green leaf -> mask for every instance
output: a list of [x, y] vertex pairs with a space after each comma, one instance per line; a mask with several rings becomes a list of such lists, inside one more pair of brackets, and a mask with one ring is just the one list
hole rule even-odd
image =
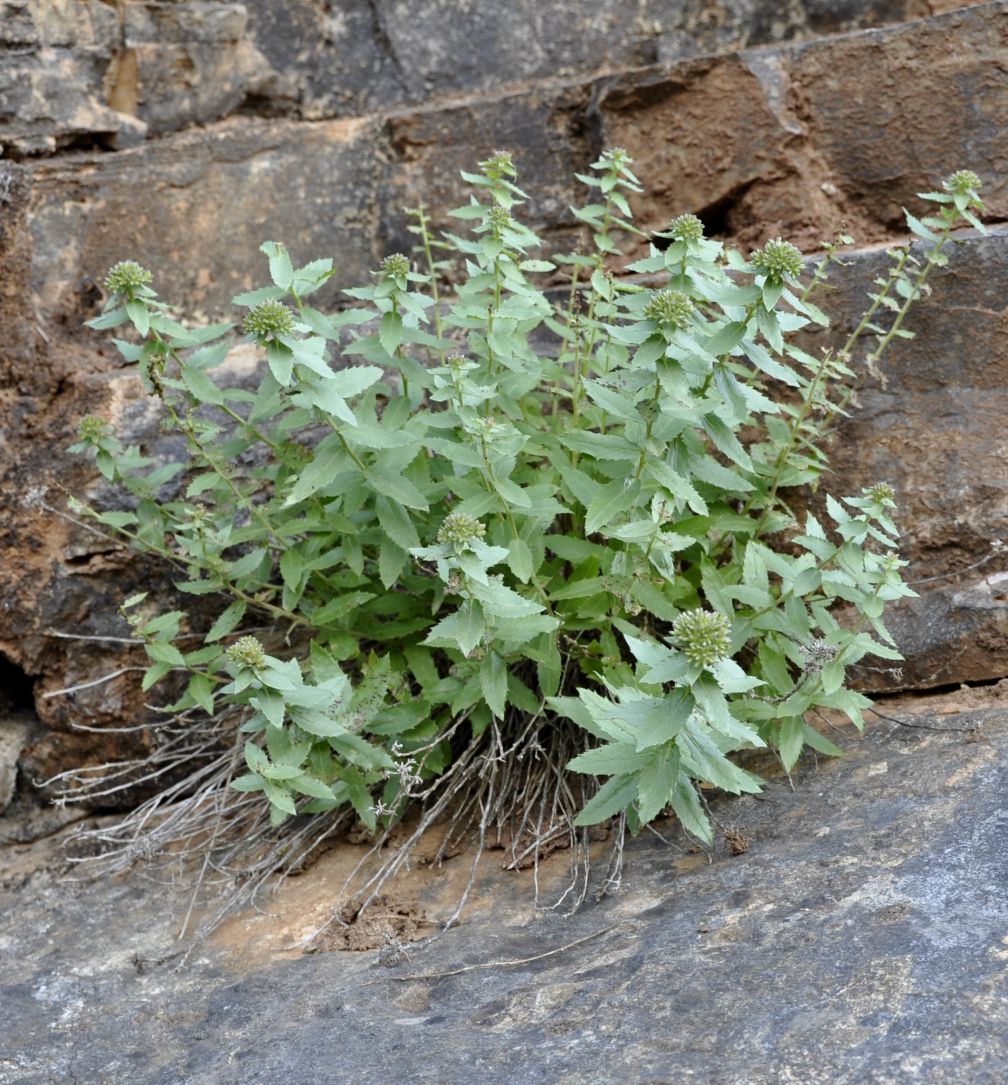
[[223, 394], [211, 377], [203, 370], [183, 365], [180, 371], [181, 380], [187, 389], [199, 403], [219, 405], [224, 402]]
[[125, 307], [127, 315], [141, 337], [146, 337], [150, 327], [150, 315], [148, 309], [142, 302], [135, 300], [130, 300], [126, 302]]
[[914, 234], [931, 243], [935, 243], [939, 240], [938, 236], [913, 215], [904, 208], [904, 215], [908, 226]]
[[241, 621], [245, 614], [247, 603], [243, 600], [238, 600], [230, 605], [218, 616], [204, 638], [206, 642], [211, 643], [219, 640], [234, 630]]
[[383, 539], [379, 548], [379, 578], [386, 589], [390, 589], [399, 579], [409, 560], [409, 554], [390, 539]]
[[578, 815], [574, 822], [575, 826], [590, 826], [604, 821], [623, 810], [636, 798], [638, 787], [638, 779], [636, 774], [620, 774], [614, 776], [604, 784]]
[[349, 472], [356, 474], [356, 468], [351, 459], [341, 447], [333, 445], [327, 448], [316, 448], [314, 459], [302, 470], [284, 501], [284, 506], [288, 507], [298, 504], [319, 491], [330, 486], [334, 479]]
[[479, 677], [484, 699], [496, 719], [503, 718], [507, 700], [508, 676], [507, 669], [501, 657], [495, 652], [490, 649], [484, 657], [480, 666]]
[[214, 714], [214, 684], [209, 677], [201, 673], [194, 673], [190, 678], [187, 690], [194, 702], [210, 716]]
[[521, 537], [515, 537], [508, 544], [509, 555], [507, 560], [509, 568], [518, 580], [526, 583], [532, 578], [534, 571], [534, 563], [531, 551], [527, 543]]
[[693, 783], [686, 773], [680, 772], [679, 776], [670, 798], [671, 804], [684, 829], [709, 845], [713, 842], [713, 833], [711, 825], [701, 805]]
[[390, 356], [395, 354], [402, 341], [403, 333], [403, 326], [402, 317], [397, 313], [390, 311], [384, 314], [379, 325], [378, 336], [382, 347]]
[[285, 388], [290, 384], [292, 377], [294, 356], [288, 348], [276, 342], [271, 342], [267, 348], [267, 359], [271, 374], [280, 386]]
[[491, 580], [486, 586], [475, 582], [470, 584], [470, 591], [482, 604], [485, 611], [492, 616], [503, 619], [511, 619], [540, 614], [543, 609], [541, 605], [525, 598], [502, 583]]
[[429, 506], [425, 496], [405, 476], [377, 466], [370, 466], [365, 469], [365, 478], [376, 493], [383, 494], [402, 505], [414, 509], [426, 511]]
[[468, 599], [456, 612], [441, 620], [429, 633], [423, 643], [432, 646], [442, 646], [457, 647], [467, 658], [482, 638], [486, 625], [482, 609], [478, 603]]
[[290, 258], [285, 247], [278, 242], [264, 242], [259, 249], [268, 256], [270, 275], [276, 287], [284, 291], [289, 289], [293, 280], [293, 270]]
[[263, 778], [263, 789], [272, 806], [285, 815], [296, 815], [296, 808], [292, 796], [283, 786], [268, 779]]
[[335, 393], [345, 399], [359, 394], [376, 383], [383, 376], [383, 372], [378, 366], [351, 366], [332, 373], [327, 380], [327, 386], [332, 388]]
[[179, 649], [173, 644], [169, 642], [146, 642], [145, 647], [147, 655], [156, 662], [165, 664], [171, 667], [185, 667], [185, 660]]
[[311, 797], [323, 799], [332, 799], [334, 794], [332, 787], [308, 774], [302, 774], [289, 779], [288, 784], [300, 793]]
[[608, 415], [626, 422], [644, 424], [644, 419], [632, 402], [624, 395], [592, 379], [585, 379], [582, 383], [590, 399], [601, 407]]
[[639, 775], [638, 792], [638, 813], [642, 824], [649, 824], [671, 801], [679, 775], [679, 754], [673, 745], [666, 745], [658, 748], [652, 752], [648, 762], [642, 769]]
[[585, 531], [586, 535], [590, 535], [609, 524], [615, 517], [633, 506], [639, 493], [639, 484], [631, 480], [617, 479], [601, 488], [586, 508]]
[[285, 585], [293, 588], [299, 585], [304, 571], [303, 559], [301, 553], [294, 547], [282, 553], [279, 563], [281, 576]]
[[607, 776], [635, 772], [648, 764], [651, 758], [651, 754], [638, 752], [632, 745], [620, 743], [609, 743], [589, 750], [572, 759], [565, 768], [570, 771], [593, 775]]
[[799, 758], [804, 742], [804, 723], [800, 716], [791, 716], [781, 720], [777, 743], [781, 761], [786, 772], [790, 773]]
[[412, 520], [405, 507], [397, 502], [379, 493], [375, 501], [375, 508], [380, 525], [388, 537], [401, 549], [405, 551], [420, 547], [420, 539]]

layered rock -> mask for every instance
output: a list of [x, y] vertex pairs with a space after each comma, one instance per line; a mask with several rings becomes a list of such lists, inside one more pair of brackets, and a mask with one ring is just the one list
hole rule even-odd
[[[87, 469], [62, 454], [82, 413], [140, 414], [138, 385], [104, 341], [80, 327], [98, 309], [103, 271], [117, 259], [134, 257], [155, 268], [161, 293], [197, 320], [226, 315], [230, 296], [264, 279], [261, 240], [283, 239], [298, 260], [333, 254], [338, 270], [324, 304], [337, 301], [336, 288], [361, 282], [383, 253], [411, 245], [403, 208], [424, 201], [439, 216], [466, 198], [458, 173], [498, 147], [512, 148], [532, 200], [526, 215], [551, 245], [567, 248], [576, 237], [569, 205], [580, 198], [573, 178], [606, 144], [626, 145], [647, 192], [635, 207], [642, 225], [653, 230], [684, 209], [700, 212], [710, 232], [747, 245], [781, 233], [811, 249], [846, 223], [862, 244], [902, 237], [902, 207], [955, 168], [970, 167], [983, 176], [992, 221], [1008, 219], [1008, 167], [997, 135], [1008, 126], [1008, 76], [997, 59], [1008, 44], [1008, 3], [999, 0], [910, 23], [788, 44], [767, 44], [961, 6], [898, 2], [859, 5], [742, 3], [675, 5], [612, 0], [575, 11], [557, 1], [506, 9], [476, 0], [466, 5], [328, 4], [249, 2], [121, 3], [7, 0], [0, 4], [0, 143], [9, 159], [0, 159], [0, 398], [1, 652], [49, 694], [138, 662], [111, 642], [67, 643], [47, 630], [119, 637], [116, 602], [155, 574], [53, 515], [63, 486], [79, 494], [90, 484]], [[1006, 480], [997, 454], [1003, 412], [1005, 235], [965, 241], [913, 319], [919, 338], [893, 352], [885, 388], [865, 378], [857, 412], [838, 435], [834, 492], [886, 478], [899, 489], [913, 577], [943, 577], [983, 561], [1004, 529]], [[921, 590], [967, 593], [945, 609], [957, 619], [930, 625], [912, 607], [893, 619], [901, 642], [912, 654], [902, 682], [940, 683], [1008, 674], [999, 607], [972, 603], [968, 582], [938, 580]], [[143, 711], [133, 672], [63, 698], [38, 700], [51, 734], [32, 748], [34, 774], [43, 775], [98, 747], [93, 733], [70, 733], [74, 721], [105, 726]], [[885, 259], [877, 249], [834, 278], [838, 333], [862, 310], [865, 287]], [[976, 576], [1004, 567], [993, 559]], [[755, 44], [729, 55], [700, 55]]]

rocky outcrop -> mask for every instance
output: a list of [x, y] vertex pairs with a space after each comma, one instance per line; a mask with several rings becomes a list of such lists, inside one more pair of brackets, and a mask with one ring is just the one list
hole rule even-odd
[[[553, 911], [534, 913], [532, 873], [503, 873], [490, 855], [461, 926], [383, 968], [377, 952], [300, 954], [297, 943], [338, 904], [333, 894], [366, 846], [341, 845], [259, 910], [238, 918], [178, 967], [183, 949], [174, 934], [187, 905], [187, 889], [175, 881], [154, 891], [141, 872], [88, 885], [66, 884], [41, 847], [8, 850], [0, 891], [0, 1080], [26, 1084], [71, 1081], [128, 1084], [405, 1081], [441, 1085], [534, 1085], [549, 1081], [573, 1085], [879, 1085], [1000, 1085], [1008, 1076], [1008, 1016], [1005, 1012], [1008, 853], [1004, 846], [1008, 729], [1004, 695], [996, 692], [972, 709], [943, 700], [879, 706], [894, 722], [871, 723], [864, 737], [838, 736], [846, 757], [800, 763], [790, 780], [778, 774], [762, 795], [716, 801], [714, 814], [733, 834], [734, 850], [720, 838], [710, 861], [671, 825], [658, 826], [674, 847], [647, 833], [628, 844], [622, 891], [566, 920]], [[471, 867], [465, 855], [448, 861], [417, 896], [395, 896], [384, 912], [448, 916]], [[538, 872], [546, 903], [567, 880], [567, 857], [558, 853]]]
[[505, 6], [484, 0], [434, 0], [408, 5], [396, 0], [339, 0], [324, 4], [293, 0], [0, 0], [0, 147], [8, 156], [26, 157], [91, 146], [118, 149], [195, 124], [207, 124], [236, 113], [287, 114], [310, 120], [374, 113], [451, 94], [496, 93], [502, 84], [673, 62], [689, 56], [915, 18], [962, 5], [961, 0], [874, 0], [867, 4], [819, 0], [803, 0], [783, 6], [764, 0], [722, 0], [669, 5], [665, 0], [610, 0], [575, 9], [560, 0], [526, 0]]
[[[29, 748], [33, 776], [43, 776], [101, 746], [91, 732], [71, 733], [73, 721], [105, 726], [143, 712], [133, 671], [64, 698], [41, 696], [138, 663], [114, 641], [70, 644], [51, 631], [122, 637], [116, 602], [158, 574], [54, 515], [64, 487], [82, 493], [92, 482], [84, 465], [63, 455], [80, 416], [93, 409], [143, 422], [140, 389], [105, 341], [80, 327], [100, 304], [103, 271], [117, 259], [134, 257], [155, 268], [161, 294], [197, 320], [225, 314], [229, 297], [265, 278], [260, 241], [281, 238], [299, 260], [333, 254], [338, 271], [322, 304], [336, 303], [338, 288], [363, 281], [384, 253], [410, 246], [403, 208], [423, 201], [439, 216], [466, 198], [457, 172], [498, 147], [512, 148], [531, 199], [527, 216], [553, 247], [574, 243], [574, 176], [604, 145], [626, 145], [647, 191], [634, 209], [647, 229], [686, 209], [702, 214], [710, 232], [745, 245], [782, 233], [811, 250], [846, 223], [861, 245], [902, 239], [902, 206], [955, 167], [970, 166], [983, 176], [993, 223], [1008, 219], [1008, 167], [998, 134], [1008, 126], [1008, 77], [998, 57], [1008, 45], [1008, 2], [967, 6], [907, 0], [869, 4], [733, 2], [677, 5], [619, 0], [576, 8], [557, 2], [518, 5], [369, 3], [85, 2], [2, 0], [0, 18], [0, 314], [5, 328], [0, 353], [0, 651], [37, 689], [41, 715], [54, 729]], [[997, 455], [1003, 414], [1005, 235], [996, 229], [991, 238], [965, 241], [912, 321], [919, 338], [893, 352], [885, 388], [864, 376], [857, 410], [838, 432], [834, 492], [886, 478], [899, 490], [912, 578], [946, 577], [989, 557], [992, 541], [1004, 534], [1006, 480]], [[910, 659], [900, 682], [923, 685], [1008, 674], [999, 607], [950, 601], [959, 625], [920, 622], [930, 594], [893, 619]], [[865, 287], [885, 259], [880, 249], [865, 251], [833, 279], [840, 331], [862, 311]], [[942, 579], [921, 588], [972, 597], [970, 582]], [[992, 558], [980, 574], [998, 573], [1006, 566]], [[108, 734], [101, 757], [119, 742]]]

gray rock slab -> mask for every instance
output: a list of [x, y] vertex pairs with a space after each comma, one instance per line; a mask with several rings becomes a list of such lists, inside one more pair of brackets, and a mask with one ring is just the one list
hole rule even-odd
[[180, 890], [152, 885], [138, 875], [96, 885], [72, 886], [47, 866], [18, 877], [10, 851], [0, 898], [0, 1082], [22, 1085], [58, 1082], [151, 1085], [255, 1083], [300, 1080], [334, 1085], [379, 1082], [617, 1085], [1000, 1085], [1008, 1076], [1008, 852], [1003, 843], [1008, 824], [1008, 703], [994, 694], [974, 709], [949, 715], [941, 700], [888, 706], [885, 713], [913, 726], [873, 722], [864, 737], [847, 736], [843, 759], [801, 763], [791, 783], [777, 775], [760, 797], [718, 801], [714, 813], [749, 839], [748, 852], [731, 858], [722, 844], [709, 864], [646, 835], [629, 846], [623, 892], [564, 920], [553, 914], [530, 918], [528, 900], [505, 880], [494, 882], [491, 914], [485, 911], [391, 969], [376, 967], [373, 953], [321, 954], [271, 962], [250, 971], [222, 950], [205, 946], [183, 971], [149, 962], [172, 952], [170, 922], [180, 906]]
[[484, 0], [427, 0], [407, 5], [398, 0], [340, 0], [324, 4], [295, 0], [180, 0], [176, 2], [77, 0], [0, 0], [0, 151], [17, 156], [45, 155], [95, 143], [110, 149], [120, 147], [139, 121], [142, 139], [242, 112], [271, 116], [281, 113], [309, 120], [360, 115], [450, 94], [487, 92], [506, 82], [671, 62], [685, 57], [860, 27], [872, 27], [929, 14], [963, 0], [873, 0], [869, 3], [804, 0], [783, 6], [768, 0], [695, 0], [673, 4], [665, 0], [610, 0], [574, 6], [561, 0], [527, 0], [503, 5]]

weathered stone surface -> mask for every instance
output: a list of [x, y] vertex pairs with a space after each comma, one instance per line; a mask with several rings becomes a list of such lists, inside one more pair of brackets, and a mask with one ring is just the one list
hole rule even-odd
[[16, 156], [50, 154], [67, 147], [97, 145], [115, 149], [133, 144], [144, 136], [220, 119], [236, 111], [246, 99], [270, 95], [283, 99], [284, 85], [247, 34], [247, 16], [244, 4], [205, 0], [178, 3], [130, 2], [114, 5], [94, 0], [9, 0], [0, 7], [0, 149]]
[[574, 172], [582, 172], [593, 157], [594, 144], [589, 117], [592, 89], [588, 83], [506, 95], [493, 101], [471, 101], [453, 106], [392, 114], [387, 123], [391, 162], [382, 191], [382, 225], [387, 247], [407, 251], [416, 241], [406, 229], [407, 219], [402, 210], [424, 202], [436, 228], [459, 231], [459, 223], [447, 213], [469, 201], [469, 188], [458, 173], [463, 169], [471, 172], [498, 148], [512, 151], [522, 187], [529, 197], [520, 214], [549, 244], [570, 245], [575, 224], [568, 207], [576, 198]]
[[8, 807], [13, 797], [18, 773], [18, 764], [32, 726], [30, 720], [16, 715], [6, 714], [0, 718], [0, 815]]
[[1008, 572], [997, 572], [978, 579], [976, 574], [964, 576], [960, 585], [950, 587], [934, 584], [920, 587], [921, 598], [900, 601], [886, 616], [887, 625], [906, 659], [906, 663], [884, 665], [884, 661], [872, 661], [873, 666], [859, 667], [855, 673], [857, 685], [868, 690], [890, 690], [904, 688], [927, 689], [962, 682], [982, 682], [1001, 678], [1008, 673]]
[[[906, 325], [916, 334], [912, 341], [894, 341], [874, 374], [859, 363], [874, 341], [864, 341], [853, 357], [858, 377], [849, 416], [839, 422], [830, 449], [831, 471], [822, 484], [831, 494], [857, 495], [862, 488], [886, 480], [896, 490], [903, 556], [911, 562], [904, 575], [922, 596], [890, 607], [885, 618], [907, 660], [902, 666], [859, 670], [858, 682], [871, 689], [925, 688], [965, 681], [982, 681], [1008, 675], [1008, 611], [1001, 580], [1008, 565], [1008, 553], [1000, 545], [1008, 536], [1008, 456], [1003, 423], [1008, 406], [1008, 230], [1000, 226], [983, 238], [968, 231], [948, 252], [949, 264], [930, 278], [931, 294], [912, 309]], [[844, 343], [866, 307], [868, 286], [890, 266], [884, 250], [855, 253], [849, 265], [830, 271], [830, 292], [821, 299], [835, 321], [832, 329], [809, 337], [806, 345], [815, 350]]]
[[[174, 1085], [181, 1080], [258, 1085], [281, 1080], [352, 1082], [400, 1080], [441, 1085], [563, 1083], [567, 1085], [836, 1085], [1000, 1085], [1008, 1074], [1006, 850], [1008, 717], [1002, 695], [950, 716], [943, 700], [886, 708], [886, 712], [922, 728], [873, 723], [864, 738], [847, 737], [843, 759], [801, 763], [791, 784], [778, 775], [760, 797], [716, 802], [716, 816], [748, 838], [748, 852], [732, 858], [722, 842], [712, 860], [678, 851], [647, 834], [630, 846], [622, 893], [565, 921], [554, 914], [532, 916], [530, 878], [490, 874], [463, 925], [390, 970], [374, 966], [376, 953], [297, 955], [290, 942], [333, 902], [316, 896], [327, 884], [322, 865], [290, 883], [266, 911], [231, 926], [229, 942], [203, 948], [183, 971], [176, 971], [174, 927], [185, 907], [184, 885], [158, 889], [136, 876], [89, 886], [69, 885], [25, 849], [6, 849], [0, 899], [0, 999], [0, 1080], [32, 1085], [54, 1081]], [[429, 897], [451, 869], [430, 877]]]
[[433, 0], [419, 5], [396, 0], [342, 0], [319, 7], [294, 0], [248, 0], [255, 40], [275, 69], [290, 74], [301, 87], [301, 115], [330, 115], [335, 112], [363, 113], [454, 94], [497, 93], [500, 87], [526, 81], [673, 62], [689, 57], [852, 28], [881, 25], [933, 13], [934, 7], [918, 0], [884, 0], [864, 5], [808, 0], [786, 5], [758, 0], [689, 0], [685, 4], [658, 0], [610, 0], [574, 6], [561, 0], [525, 0], [505, 5], [479, 0]]
[[450, 94], [494, 92], [502, 84], [634, 67], [841, 30], [897, 22], [961, 4], [961, 0], [875, 0], [869, 4], [807, 0], [783, 6], [764, 0], [725, 0], [671, 4], [666, 0], [610, 0], [576, 8], [557, 0], [500, 5], [484, 0], [432, 0], [420, 5], [395, 0], [342, 0], [324, 5], [298, 0], [184, 0], [180, 2], [76, 0], [3, 0], [0, 11], [0, 149], [17, 156], [55, 153], [67, 147], [97, 144], [112, 148], [132, 145], [137, 139], [223, 118], [239, 110], [317, 119], [373, 113]]
[[916, 194], [959, 168], [974, 168], [986, 177], [985, 197], [994, 220], [1008, 218], [1008, 163], [999, 135], [1008, 123], [1008, 74], [997, 60], [1008, 45], [1008, 4], [990, 3], [901, 26], [700, 61], [621, 76], [600, 85], [599, 102], [604, 143], [628, 148], [647, 192], [637, 203], [644, 226], [659, 230], [671, 216], [688, 210], [701, 214], [718, 234], [755, 244], [782, 233], [808, 249], [838, 232], [843, 222], [862, 244], [885, 239], [903, 230], [901, 206], [912, 204]]
[[[915, 563], [911, 575], [922, 578], [958, 570], [988, 555], [996, 540], [1008, 537], [1008, 471], [1003, 422], [1008, 406], [1008, 302], [1008, 229], [997, 228], [986, 238], [966, 234], [949, 252], [949, 264], [930, 278], [931, 294], [912, 309], [907, 322], [916, 338], [891, 344], [876, 376], [860, 367], [855, 401], [850, 418], [843, 420], [830, 455], [835, 477], [828, 480], [829, 488], [854, 493], [876, 481], [887, 480], [897, 492], [907, 556]], [[857, 254], [849, 266], [831, 272], [831, 292], [822, 299], [834, 318], [834, 327], [815, 346], [842, 342], [862, 316], [870, 283], [889, 266], [884, 251]], [[996, 562], [983, 571], [998, 571]]]
[[[72, 646], [45, 636], [49, 627], [119, 636], [115, 604], [152, 572], [54, 519], [33, 500], [44, 491], [59, 506], [59, 486], [80, 493], [91, 483], [85, 467], [62, 456], [82, 413], [116, 408], [121, 362], [103, 339], [80, 328], [101, 299], [98, 284], [111, 262], [133, 256], [155, 268], [161, 293], [191, 318], [226, 316], [229, 297], [266, 277], [260, 241], [277, 237], [303, 260], [333, 253], [339, 272], [322, 304], [332, 302], [337, 287], [364, 281], [382, 253], [412, 245], [402, 208], [422, 200], [439, 216], [466, 198], [457, 173], [499, 146], [513, 149], [529, 194], [528, 217], [553, 246], [569, 248], [574, 236], [568, 204], [579, 198], [573, 178], [607, 142], [627, 145], [651, 194], [640, 206], [643, 224], [654, 228], [685, 208], [701, 210], [713, 230], [742, 244], [780, 233], [811, 247], [846, 221], [860, 242], [893, 237], [900, 204], [953, 168], [969, 165], [984, 176], [993, 218], [1008, 218], [1008, 169], [994, 133], [1008, 124], [1008, 88], [997, 56], [1008, 35], [1004, 0], [894, 28], [681, 63], [681, 56], [922, 14], [915, 3], [685, 6], [607, 3], [583, 10], [552, 3], [516, 9], [495, 53], [487, 43], [503, 24], [504, 8], [433, 3], [409, 14], [393, 3], [331, 5], [321, 34], [322, 5], [297, 3], [21, 3], [10, 0], [0, 8], [0, 81], [18, 65], [17, 94], [55, 57], [63, 92], [87, 109], [115, 107], [73, 130], [29, 112], [24, 137], [81, 145], [74, 131], [122, 142], [158, 132], [129, 151], [81, 152], [0, 165], [0, 404], [0, 601], [5, 619], [0, 646], [37, 686], [42, 714], [53, 730], [30, 750], [35, 778], [67, 766], [90, 744], [104, 756], [113, 748], [70, 728], [74, 719], [105, 727], [141, 711], [132, 673], [82, 691], [71, 700], [40, 696], [137, 662], [109, 645]], [[981, 560], [1008, 518], [998, 430], [1004, 409], [1003, 284], [1008, 253], [1002, 234], [959, 251], [913, 320], [920, 338], [893, 354], [887, 389], [864, 383], [858, 415], [842, 429], [831, 488], [851, 492], [884, 476], [900, 490], [912, 577], [942, 575]], [[1005, 674], [995, 610], [952, 604], [953, 627], [989, 633], [950, 632], [947, 642], [897, 635], [911, 654], [906, 681], [922, 682], [940, 656], [948, 681]], [[834, 277], [841, 328], [863, 309], [864, 287], [885, 258], [876, 253]], [[215, 123], [221, 113], [247, 109], [307, 116], [375, 109], [374, 119], [313, 122], [242, 117]], [[453, 49], [439, 53], [426, 37], [444, 22]], [[882, 140], [872, 112], [875, 100], [893, 115]], [[42, 91], [31, 100], [55, 114], [59, 99]], [[607, 70], [650, 64], [646, 70], [599, 76], [602, 59]], [[907, 630], [921, 629], [918, 611], [907, 610]], [[209, 128], [170, 132], [196, 120]], [[966, 640], [984, 649], [958, 654]]]
[[[121, 258], [139, 258], [156, 271], [158, 291], [194, 320], [226, 312], [230, 296], [267, 278], [265, 259], [257, 249], [263, 240], [282, 238], [296, 259], [308, 260], [332, 252], [338, 269], [332, 288], [363, 282], [376, 262], [374, 220], [380, 167], [377, 125], [358, 121], [335, 121], [309, 125], [239, 119], [205, 130], [184, 133], [115, 155], [82, 155], [69, 160], [58, 158], [31, 167], [28, 224], [30, 230], [32, 288], [46, 326], [65, 324], [72, 334], [79, 334], [81, 320], [97, 311], [98, 289], [107, 267]], [[44, 395], [64, 373], [38, 372], [29, 394]]]

